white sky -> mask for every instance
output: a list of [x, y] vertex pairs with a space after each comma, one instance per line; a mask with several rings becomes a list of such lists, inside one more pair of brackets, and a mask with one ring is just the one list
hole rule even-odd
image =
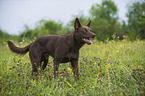
[[[102, 0], [0, 0], [0, 29], [1, 29], [9, 33], [9, 34], [13, 34], [17, 35], [24, 30], [24, 26], [25, 24], [31, 27], [33, 27], [36, 23], [38, 21], [42, 19], [46, 19], [49, 20], [49, 19], [57, 21], [61, 21], [65, 24], [67, 24], [72, 19], [74, 15], [78, 15], [82, 10], [85, 15], [89, 16], [89, 11], [92, 5], [97, 3], [100, 4]], [[119, 16], [121, 19], [126, 21], [128, 19], [125, 17], [127, 10], [127, 4], [134, 0], [113, 0], [117, 6], [119, 10]]]

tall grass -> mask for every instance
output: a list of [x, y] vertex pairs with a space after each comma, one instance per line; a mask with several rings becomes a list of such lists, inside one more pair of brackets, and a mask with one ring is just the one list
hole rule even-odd
[[[83, 96], [88, 95], [92, 96], [117, 95], [145, 95], [145, 52], [145, 42], [139, 40], [132, 42], [126, 40], [120, 41], [106, 41], [106, 43], [100, 42], [94, 40], [94, 44], [90, 45], [86, 45], [80, 50], [79, 67], [79, 72], [80, 76], [78, 81], [75, 81], [72, 70], [72, 68], [69, 63], [64, 64], [60, 64], [59, 69], [59, 76], [54, 79], [53, 70], [53, 58], [49, 57], [49, 63], [46, 69], [42, 71], [36, 76], [31, 76], [31, 70], [32, 70], [30, 62], [28, 52], [25, 56], [21, 56], [11, 52], [8, 47], [5, 41], [0, 41], [0, 92], [1, 96], [8, 96], [6, 95], [16, 96], [29, 95], [27, 96], [38, 95], [48, 95], [63, 96], [67, 95], [69, 96], [74, 95]], [[32, 41], [25, 41], [21, 43], [15, 41], [16, 45], [23, 47], [30, 43]]]

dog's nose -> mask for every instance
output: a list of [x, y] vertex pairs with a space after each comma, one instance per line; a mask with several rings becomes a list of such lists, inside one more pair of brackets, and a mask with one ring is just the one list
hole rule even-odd
[[91, 34], [93, 35], [92, 38], [93, 38], [97, 35], [95, 34]]

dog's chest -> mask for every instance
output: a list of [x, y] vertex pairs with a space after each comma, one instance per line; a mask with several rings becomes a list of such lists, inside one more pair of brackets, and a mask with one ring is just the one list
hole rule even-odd
[[61, 63], [64, 63], [69, 62], [74, 59], [78, 59], [79, 55], [78, 53], [73, 53], [71, 52], [67, 54], [63, 57], [62, 56]]

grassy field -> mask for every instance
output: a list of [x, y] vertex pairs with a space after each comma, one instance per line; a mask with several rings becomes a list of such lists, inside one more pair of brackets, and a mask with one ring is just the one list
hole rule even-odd
[[[74, 80], [72, 69], [69, 63], [64, 64], [60, 64], [59, 69], [59, 76], [54, 79], [53, 72], [53, 58], [49, 58], [49, 63], [46, 69], [40, 73], [37, 77], [31, 75], [31, 65], [28, 53], [23, 56], [18, 55], [10, 51], [5, 41], [1, 40], [0, 43], [0, 92], [1, 96], [20, 96], [25, 95], [30, 96], [34, 95], [34, 96], [38, 95], [45, 96], [51, 95], [58, 96], [87, 96], [85, 95], [94, 96], [109, 96], [113, 95], [119, 96], [123, 95], [128, 96], [136, 96], [141, 95], [141, 96], [145, 95], [145, 41], [138, 40], [133, 42], [130, 42], [126, 40], [120, 41], [106, 41], [106, 43], [94, 41], [94, 44], [90, 45], [85, 45], [80, 51], [79, 65], [79, 69], [80, 79], [77, 81]], [[25, 41], [22, 43], [14, 41], [15, 44], [22, 47], [30, 43], [32, 41]]]

